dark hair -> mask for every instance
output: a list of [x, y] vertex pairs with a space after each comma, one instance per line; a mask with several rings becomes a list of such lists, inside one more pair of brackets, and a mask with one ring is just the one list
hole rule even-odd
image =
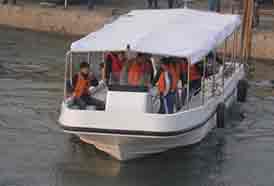
[[99, 64], [100, 68], [100, 69], [104, 68], [105, 64], [106, 63], [101, 63]]
[[137, 57], [144, 57], [146, 55], [143, 53], [137, 53]]
[[89, 64], [88, 63], [84, 61], [85, 62], [81, 62], [80, 65], [80, 69], [85, 68], [89, 68]]
[[169, 65], [170, 61], [170, 59], [166, 57], [165, 57], [161, 59], [161, 63], [165, 65]]

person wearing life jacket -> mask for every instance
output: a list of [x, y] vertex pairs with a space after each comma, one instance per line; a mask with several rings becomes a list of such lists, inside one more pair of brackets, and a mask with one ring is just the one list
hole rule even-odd
[[175, 59], [171, 58], [169, 58], [169, 62], [168, 67], [170, 73], [172, 77], [171, 88], [171, 92], [173, 95], [174, 100], [173, 101], [176, 106], [176, 110], [180, 110], [181, 107], [178, 89], [178, 85], [180, 78], [180, 63], [178, 63]]
[[172, 92], [172, 82], [173, 82], [172, 78], [172, 74], [171, 74], [169, 69], [169, 65], [166, 58], [163, 59], [160, 67], [159, 78], [156, 84], [158, 88], [159, 96], [160, 94], [161, 105], [159, 113], [166, 114], [170, 114], [174, 112], [174, 95]]
[[92, 97], [91, 96], [89, 91], [90, 87], [94, 87], [98, 85], [98, 81], [95, 76], [91, 73], [90, 72], [89, 64], [86, 62], [82, 62], [80, 65], [80, 71], [76, 74], [74, 76], [72, 80], [72, 87], [73, 91], [72, 95], [74, 102], [75, 105], [78, 105], [81, 110], [82, 110], [86, 109], [87, 105], [94, 105], [99, 109], [104, 109], [104, 103]]
[[141, 86], [143, 82], [143, 68], [142, 63], [144, 62], [142, 54], [138, 53], [137, 56], [129, 61], [128, 76], [128, 85], [133, 86]]
[[[191, 95], [196, 93], [201, 87], [201, 74], [200, 69], [199, 69], [197, 64], [191, 64], [190, 67], [190, 77], [189, 81], [190, 93]], [[183, 91], [182, 89], [182, 93], [181, 98], [182, 96], [182, 101], [183, 105], [185, 104], [186, 92], [186, 85], [188, 81], [188, 63], [186, 59], [183, 59], [180, 61], [181, 65], [181, 75], [182, 87], [184, 87]]]
[[180, 67], [175, 63], [169, 63], [168, 65], [168, 69], [172, 77], [171, 91], [174, 92], [178, 91], [177, 90], [177, 87], [179, 79], [180, 79], [180, 75], [178, 71], [180, 70]]
[[120, 81], [121, 72], [123, 65], [124, 60], [125, 60], [123, 52], [109, 52], [106, 56], [106, 60], [105, 58], [106, 64], [106, 79], [109, 80], [111, 79], [111, 82], [109, 83], [119, 83]]
[[153, 68], [151, 60], [149, 55], [141, 53], [138, 53], [136, 57], [133, 59], [129, 61], [130, 65], [128, 71], [128, 84], [132, 86], [146, 86], [146, 87], [150, 85], [153, 78]]

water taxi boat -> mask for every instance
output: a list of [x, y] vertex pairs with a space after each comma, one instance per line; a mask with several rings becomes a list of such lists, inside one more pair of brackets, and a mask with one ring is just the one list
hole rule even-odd
[[[224, 127], [224, 112], [234, 100], [244, 101], [246, 95], [245, 70], [244, 65], [238, 56], [240, 36], [239, 32], [241, 24], [240, 16], [208, 12], [189, 9], [170, 9], [168, 10], [135, 10], [121, 16], [116, 20], [107, 24], [99, 30], [77, 41], [73, 42], [66, 58], [64, 101], [62, 102], [59, 123], [65, 132], [78, 135], [82, 141], [91, 144], [119, 160], [127, 160], [165, 151], [174, 148], [194, 144], [201, 141], [214, 127]], [[104, 60], [104, 54], [111, 51], [125, 51], [129, 56], [135, 53], [145, 53], [157, 57], [168, 57], [185, 58], [188, 62], [188, 68], [186, 90], [186, 102], [175, 112], [171, 114], [159, 114], [156, 110], [158, 96], [150, 94], [149, 87], [132, 87], [125, 85], [114, 85], [108, 84], [93, 94], [105, 102], [105, 110], [97, 110], [92, 106], [83, 111], [72, 107], [66, 101], [67, 81], [71, 80], [75, 64], [84, 59], [89, 62], [94, 70], [98, 71], [98, 64]], [[201, 89], [191, 96], [190, 85], [190, 66], [201, 62], [204, 68], [201, 81]], [[208, 67], [213, 69], [210, 75], [206, 74]], [[207, 54], [213, 54], [210, 61]], [[221, 59], [217, 65], [217, 59], [219, 55]]]

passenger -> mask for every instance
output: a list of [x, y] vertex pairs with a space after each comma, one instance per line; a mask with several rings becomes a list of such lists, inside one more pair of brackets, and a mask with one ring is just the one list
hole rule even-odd
[[106, 78], [107, 80], [111, 80], [112, 81], [107, 83], [111, 83], [116, 84], [120, 82], [120, 80], [121, 72], [124, 60], [124, 56], [123, 53], [119, 52], [117, 53], [111, 52], [107, 54], [106, 59]]
[[[190, 78], [189, 82], [190, 92], [190, 96], [191, 96], [197, 93], [197, 92], [201, 87], [201, 73], [198, 67], [197, 68], [197, 64], [191, 64], [190, 69]], [[182, 90], [182, 100], [183, 106], [185, 103], [186, 93], [186, 87], [188, 80], [188, 64], [186, 60], [184, 58], [182, 63], [181, 61], [181, 75], [182, 87], [185, 87], [185, 89]]]
[[153, 8], [156, 9], [158, 8], [158, 0], [147, 0], [148, 2], [148, 8], [151, 9]]
[[72, 81], [73, 95], [72, 94], [73, 99], [73, 103], [79, 106], [80, 109], [83, 110], [89, 105], [95, 105], [97, 109], [102, 110], [104, 110], [105, 104], [104, 106], [104, 102], [91, 97], [89, 90], [92, 86], [96, 86], [98, 85], [98, 81], [92, 73], [90, 73], [89, 64], [86, 62], [82, 62], [80, 65], [80, 72], [75, 75], [74, 76]]
[[142, 82], [142, 64], [143, 60], [142, 59], [141, 54], [137, 54], [137, 57], [131, 60], [130, 61], [129, 67], [128, 70], [128, 84], [132, 86], [140, 86]]
[[143, 60], [142, 65], [142, 72], [144, 83], [143, 81], [144, 86], [150, 86], [152, 82], [154, 74], [153, 66], [152, 64], [151, 55], [147, 54], [144, 54], [142, 60]]
[[159, 80], [158, 80], [157, 84], [158, 90], [160, 95], [161, 105], [159, 113], [163, 113], [170, 114], [174, 112], [174, 97], [171, 90], [172, 90], [172, 76], [169, 70], [168, 61], [167, 63], [166, 59], [163, 59], [163, 62], [161, 63]]
[[123, 66], [121, 72], [120, 81], [120, 85], [128, 85], [128, 74], [130, 66], [133, 62], [135, 60], [130, 59], [132, 60], [125, 60], [125, 63], [124, 61]]
[[[205, 72], [206, 77], [212, 76], [212, 75], [217, 73], [219, 71], [219, 67], [223, 65], [223, 59], [219, 58], [221, 57], [216, 53], [210, 52], [206, 57], [207, 63], [206, 67]], [[213, 66], [215, 60], [216, 58], [215, 71], [214, 73]], [[199, 64], [201, 64], [200, 66], [201, 72], [203, 71], [203, 67], [202, 63]]]
[[173, 8], [174, 4], [174, 0], [168, 0], [168, 6], [170, 9]]
[[179, 102], [178, 87], [178, 83], [180, 79], [180, 64], [173, 59], [171, 58], [169, 58], [169, 63], [168, 68], [169, 66], [169, 71], [172, 77], [171, 88], [171, 93], [173, 96], [173, 101], [176, 106], [176, 109], [179, 110], [181, 106], [180, 106], [181, 104]]
[[129, 61], [128, 76], [128, 84], [132, 86], [149, 86], [153, 77], [153, 69], [151, 61], [149, 57], [150, 57], [149, 55], [138, 53], [137, 56]]

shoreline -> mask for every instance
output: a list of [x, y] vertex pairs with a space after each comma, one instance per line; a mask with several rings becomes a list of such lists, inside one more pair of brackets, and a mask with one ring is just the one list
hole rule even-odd
[[[0, 25], [20, 29], [26, 29], [34, 31], [52, 33], [59, 35], [78, 37], [81, 37], [97, 30], [112, 19], [114, 14], [115, 16], [127, 12], [131, 9], [137, 8], [135, 7], [130, 7], [104, 6], [99, 6], [89, 12], [85, 6], [72, 6], [65, 10], [63, 6], [49, 7], [42, 7], [38, 4], [32, 4], [28, 3], [21, 5], [0, 5]], [[268, 29], [265, 29], [263, 24], [262, 28], [257, 29], [254, 34], [252, 53], [252, 58], [257, 58], [270, 60], [274, 60], [274, 47], [273, 43], [274, 39], [274, 29], [267, 25]], [[273, 22], [268, 20], [266, 23]]]
[[44, 8], [39, 5], [25, 4], [23, 5], [0, 5], [0, 25], [12, 27], [22, 29], [29, 29], [29, 30], [45, 32], [56, 33], [63, 35], [82, 36], [94, 31], [102, 27], [104, 23], [108, 21], [112, 16], [112, 9], [96, 9], [92, 11], [84, 10], [78, 7], [76, 8], [65, 9], [59, 6], [52, 8]]

